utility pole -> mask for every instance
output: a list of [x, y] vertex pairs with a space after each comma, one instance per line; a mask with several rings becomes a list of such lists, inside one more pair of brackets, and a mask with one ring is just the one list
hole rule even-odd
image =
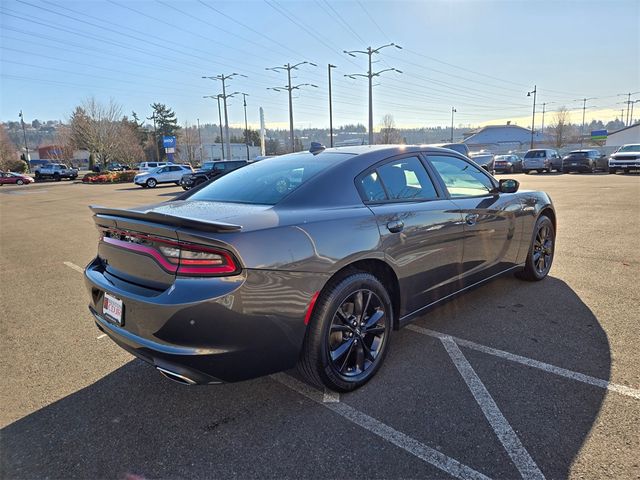
[[293, 65], [289, 64], [282, 66], [265, 68], [265, 70], [277, 71], [286, 69], [288, 78], [288, 85], [284, 87], [269, 87], [268, 89], [280, 92], [285, 90], [288, 91], [289, 101], [289, 112], [290, 134], [290, 144], [291, 152], [294, 152], [295, 148], [294, 137], [293, 114], [292, 97], [292, 91], [304, 86], [310, 86], [318, 89], [317, 85], [306, 83], [296, 85], [292, 85], [291, 80], [291, 71], [302, 65], [307, 64], [315, 67], [317, 65], [311, 62], [303, 61]]
[[203, 76], [203, 78], [214, 80], [220, 80], [222, 83], [222, 88], [223, 92], [221, 95], [224, 101], [225, 132], [225, 138], [227, 145], [227, 158], [231, 160], [231, 148], [229, 132], [228, 115], [227, 103], [227, 99], [239, 93], [240, 92], [235, 92], [231, 94], [227, 95], [226, 92], [226, 86], [225, 82], [230, 79], [236, 76], [247, 78], [246, 75], [235, 73], [231, 73], [233, 74], [227, 75], [222, 74], [215, 76]]
[[635, 100], [631, 102], [631, 108], [630, 121], [630, 125], [633, 125], [633, 116], [634, 104], [640, 102], [640, 100]]
[[216, 95], [211, 95], [203, 96], [203, 98], [212, 98], [217, 99], [218, 106], [219, 120], [220, 137], [221, 145], [221, 159], [225, 161], [224, 146], [223, 130], [222, 123], [222, 117], [221, 113], [220, 98], [223, 96], [220, 94]]
[[154, 134], [154, 139], [156, 154], [156, 161], [160, 161], [160, 155], [158, 142], [156, 124], [156, 118], [155, 111], [154, 111], [151, 117], [147, 117], [148, 120], [153, 120]]
[[27, 166], [27, 171], [30, 172], [30, 159], [28, 146], [27, 142], [25, 125], [23, 117], [23, 113], [21, 109], [19, 115], [23, 132], [23, 135], [25, 147], [25, 159]]
[[595, 97], [590, 97], [592, 98], [586, 98], [575, 100], [573, 101], [582, 101], [583, 103], [583, 110], [582, 123], [580, 133], [580, 148], [582, 148], [583, 144], [584, 128], [585, 124], [586, 106], [586, 102], [589, 100], [595, 99]]
[[451, 109], [451, 131], [450, 142], [453, 143], [454, 131], [454, 113], [458, 112], [457, 111], [454, 106]]
[[531, 96], [532, 93], [533, 95], [533, 112], [532, 116], [531, 135], [530, 149], [534, 149], [534, 135], [535, 117], [536, 99], [537, 91], [537, 87], [538, 86], [534, 85], [534, 90], [527, 93], [527, 96]]
[[203, 148], [201, 136], [201, 131], [199, 122], [199, 118], [197, 118], [197, 122], [199, 141], [200, 159], [201, 165], [203, 161]]
[[248, 94], [244, 93], [242, 93], [243, 97], [244, 112], [245, 122], [245, 139], [246, 149], [247, 161], [249, 161], [249, 141], [248, 134], [249, 134], [248, 130], [247, 113], [247, 109], [246, 96], [248, 96]]
[[631, 124], [630, 121], [630, 112], [632, 103], [631, 98], [631, 96], [640, 93], [640, 91], [636, 91], [638, 92], [631, 92], [624, 94], [617, 94], [617, 96], [627, 96], [627, 100], [625, 102], [621, 102], [621, 103], [625, 103], [627, 105], [626, 122], [624, 118], [621, 119], [626, 127]]
[[393, 42], [374, 49], [368, 46], [366, 51], [360, 51], [356, 50], [352, 51], [347, 51], [345, 50], [342, 52], [356, 58], [356, 54], [364, 54], [368, 55], [368, 74], [350, 74], [344, 76], [354, 79], [359, 76], [368, 78], [369, 90], [369, 122], [368, 126], [369, 132], [369, 144], [372, 145], [374, 141], [373, 130], [373, 97], [372, 93], [373, 85], [373, 77], [379, 76], [381, 74], [388, 71], [394, 71], [401, 74], [403, 72], [394, 68], [389, 68], [381, 70], [377, 72], [373, 72], [372, 67], [372, 56], [379, 53], [383, 48], [390, 47], [394, 47], [399, 49], [403, 48]]
[[332, 110], [332, 94], [331, 71], [332, 68], [338, 68], [334, 65], [328, 63], [328, 79], [329, 101], [329, 112], [330, 134], [330, 147], [333, 147], [333, 131]]

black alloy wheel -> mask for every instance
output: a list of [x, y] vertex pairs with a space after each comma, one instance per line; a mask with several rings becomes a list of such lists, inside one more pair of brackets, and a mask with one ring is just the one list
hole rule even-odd
[[381, 282], [371, 274], [362, 272], [353, 274], [328, 284], [318, 298], [312, 314], [299, 364], [300, 369], [307, 379], [317, 385], [344, 392], [351, 391], [361, 386], [372, 378], [381, 366], [389, 346], [393, 314], [392, 305], [388, 294]]
[[546, 277], [552, 265], [554, 256], [555, 242], [555, 230], [552, 222], [546, 215], [541, 215], [536, 222], [532, 242], [523, 271], [516, 273], [519, 278], [530, 281], [539, 281]]

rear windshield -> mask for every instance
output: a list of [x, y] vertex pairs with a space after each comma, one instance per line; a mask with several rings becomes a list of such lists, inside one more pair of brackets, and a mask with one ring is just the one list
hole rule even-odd
[[546, 151], [544, 150], [532, 150], [534, 151], [529, 151], [525, 154], [525, 158], [545, 158], [546, 156]]
[[249, 164], [242, 168], [236, 169], [214, 181], [188, 198], [192, 200], [253, 204], [274, 205], [311, 178], [332, 165], [344, 159], [348, 155], [331, 153], [314, 155], [307, 152], [272, 158]]
[[568, 152], [570, 153], [566, 156], [573, 158], [583, 158], [588, 156], [588, 153], [586, 152]]

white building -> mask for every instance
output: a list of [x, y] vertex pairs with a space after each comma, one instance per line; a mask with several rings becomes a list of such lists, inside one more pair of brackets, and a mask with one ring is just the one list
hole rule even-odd
[[640, 123], [636, 123], [636, 124], [629, 126], [608, 134], [605, 146], [618, 147], [627, 144], [640, 144]]
[[[202, 160], [199, 145], [191, 145], [193, 156], [196, 161], [201, 161], [222, 160], [223, 156], [222, 143], [202, 144]], [[224, 160], [247, 160], [247, 146], [243, 143], [231, 143], [231, 159], [227, 158], [227, 152], [226, 143], [224, 146]], [[188, 146], [181, 143], [178, 147], [177, 161], [184, 162], [189, 162]], [[253, 146], [249, 145], [249, 159], [253, 160], [262, 153], [260, 151], [260, 146]]]

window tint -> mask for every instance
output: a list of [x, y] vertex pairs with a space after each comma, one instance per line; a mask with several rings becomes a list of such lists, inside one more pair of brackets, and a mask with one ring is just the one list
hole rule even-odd
[[389, 200], [416, 200], [431, 199], [438, 198], [435, 189], [425, 169], [420, 160], [416, 157], [410, 157], [388, 163], [378, 168], [377, 171], [386, 190]]
[[525, 154], [525, 158], [546, 158], [546, 151], [542, 150], [535, 150], [533, 151], [529, 151]]
[[294, 190], [314, 176], [339, 161], [345, 159], [345, 154], [328, 153], [315, 155], [308, 153], [296, 153], [250, 164], [242, 168], [236, 169], [225, 175], [188, 197], [194, 200], [273, 205], [277, 203]]
[[384, 189], [381, 184], [380, 177], [376, 171], [374, 171], [362, 178], [361, 183], [363, 193], [364, 191], [365, 199], [368, 201], [382, 201], [387, 199]]
[[429, 156], [428, 159], [442, 178], [449, 192], [452, 197], [461, 197], [485, 195], [493, 190], [494, 186], [491, 180], [479, 169], [473, 165], [459, 158], [443, 156]]

